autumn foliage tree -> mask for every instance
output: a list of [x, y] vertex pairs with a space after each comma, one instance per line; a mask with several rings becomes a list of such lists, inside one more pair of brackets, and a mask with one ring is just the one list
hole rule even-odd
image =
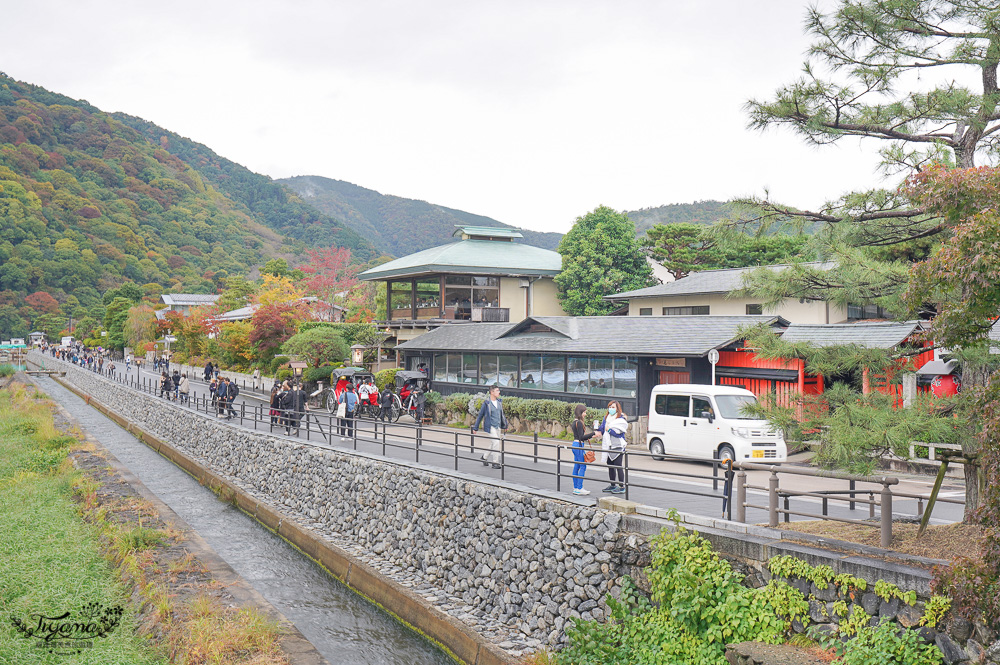
[[357, 277], [359, 266], [351, 264], [352, 257], [349, 249], [332, 246], [325, 249], [305, 251], [309, 261], [298, 267], [306, 276], [300, 283], [307, 294], [315, 296], [326, 303], [333, 304], [338, 300], [338, 294], [348, 291], [358, 282]]
[[299, 303], [279, 302], [260, 306], [255, 312], [251, 320], [252, 330], [247, 340], [256, 347], [258, 357], [262, 360], [270, 360], [283, 343], [296, 333], [299, 321], [305, 317], [304, 307]]

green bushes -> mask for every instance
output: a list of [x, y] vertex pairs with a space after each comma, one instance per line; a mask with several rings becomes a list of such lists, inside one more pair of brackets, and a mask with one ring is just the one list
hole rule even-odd
[[750, 589], [742, 585], [740, 575], [712, 549], [711, 544], [697, 534], [680, 528], [672, 534], [665, 531], [653, 540], [652, 565], [647, 569], [652, 599], [644, 598], [626, 577], [620, 602], [609, 596], [607, 600], [612, 619], [608, 623], [574, 620], [573, 626], [567, 629], [568, 646], [558, 654], [558, 662], [565, 665], [655, 663], [695, 663], [725, 665], [724, 649], [727, 643], [753, 640], [770, 643], [781, 643], [792, 618], [802, 618], [808, 611], [808, 604], [801, 592], [785, 583], [774, 580], [762, 589]]
[[324, 381], [328, 386], [331, 382], [331, 376], [334, 369], [333, 365], [326, 365], [318, 368], [306, 368], [303, 372], [303, 381], [309, 383], [315, 383], [319, 381]]
[[[566, 426], [571, 425], [574, 418], [574, 413], [577, 403], [545, 399], [532, 399], [509, 396], [502, 397], [504, 412], [508, 419], [514, 418], [523, 421], [537, 422], [542, 421], [554, 421]], [[466, 413], [469, 401], [475, 397], [472, 393], [453, 393], [442, 398], [441, 407], [448, 411]], [[584, 422], [589, 424], [594, 420], [602, 420], [606, 414], [606, 409], [588, 408], [584, 416]], [[485, 397], [481, 396], [475, 399], [474, 409], [477, 413]]]
[[395, 368], [391, 369], [381, 370], [375, 374], [375, 381], [377, 389], [380, 391], [384, 390], [387, 385], [394, 385], [396, 373], [401, 369]]
[[12, 376], [15, 372], [15, 368], [10, 364], [0, 364], [0, 378]]

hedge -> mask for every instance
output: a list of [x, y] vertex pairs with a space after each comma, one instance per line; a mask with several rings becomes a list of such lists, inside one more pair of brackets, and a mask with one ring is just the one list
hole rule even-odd
[[380, 392], [384, 390], [387, 385], [394, 385], [396, 373], [401, 370], [397, 368], [378, 371], [375, 375], [375, 380], [376, 386]]
[[[567, 426], [572, 424], [577, 403], [566, 402], [558, 400], [511, 397], [502, 398], [504, 410], [507, 417], [530, 421], [555, 421]], [[483, 402], [487, 397], [483, 394], [454, 393], [442, 398], [443, 407], [447, 410], [463, 413], [467, 412], [469, 401], [473, 399], [476, 413], [481, 407]], [[602, 420], [607, 413], [606, 409], [588, 408], [584, 416], [584, 422], [589, 423], [593, 420]]]

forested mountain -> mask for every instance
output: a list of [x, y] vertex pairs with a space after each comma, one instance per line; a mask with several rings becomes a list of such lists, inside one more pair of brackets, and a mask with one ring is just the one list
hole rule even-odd
[[172, 290], [213, 293], [227, 274], [244, 273], [289, 245], [337, 243], [351, 248], [361, 260], [375, 254], [371, 243], [317, 211], [265, 176], [256, 175], [201, 146], [136, 118], [105, 113], [85, 101], [77, 100], [0, 75], [0, 332], [19, 337], [43, 317], [91, 316], [100, 320], [103, 294], [127, 282], [135, 282], [149, 295]]
[[[276, 181], [288, 186], [306, 201], [325, 213], [342, 220], [374, 243], [381, 250], [398, 257], [452, 241], [456, 224], [468, 224], [514, 228], [490, 218], [422, 201], [387, 195], [346, 182], [318, 176], [297, 176]], [[524, 234], [524, 243], [555, 250], [562, 236], [558, 234], [518, 229]]]
[[670, 204], [656, 207], [624, 212], [635, 222], [637, 235], [642, 235], [656, 224], [687, 223], [709, 225], [727, 215], [726, 202], [707, 200], [687, 203]]
[[199, 173], [205, 181], [242, 206], [258, 221], [290, 238], [302, 241], [308, 245], [326, 246], [333, 245], [350, 249], [355, 259], [363, 261], [373, 258], [377, 253], [364, 228], [353, 228], [338, 221], [344, 217], [329, 213], [304, 201], [292, 191], [267, 176], [258, 174], [217, 154], [208, 147], [178, 135], [140, 118], [116, 113], [113, 117], [142, 133], [147, 139], [178, 158]]

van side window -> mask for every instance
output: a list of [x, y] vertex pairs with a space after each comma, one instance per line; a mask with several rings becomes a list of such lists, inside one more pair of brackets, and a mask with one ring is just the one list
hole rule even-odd
[[711, 403], [707, 398], [701, 397], [692, 397], [693, 405], [692, 417], [703, 418], [703, 413], [707, 412], [715, 416]]
[[690, 397], [685, 395], [665, 395], [666, 402], [664, 415], [684, 417], [689, 417], [689, 409]]

